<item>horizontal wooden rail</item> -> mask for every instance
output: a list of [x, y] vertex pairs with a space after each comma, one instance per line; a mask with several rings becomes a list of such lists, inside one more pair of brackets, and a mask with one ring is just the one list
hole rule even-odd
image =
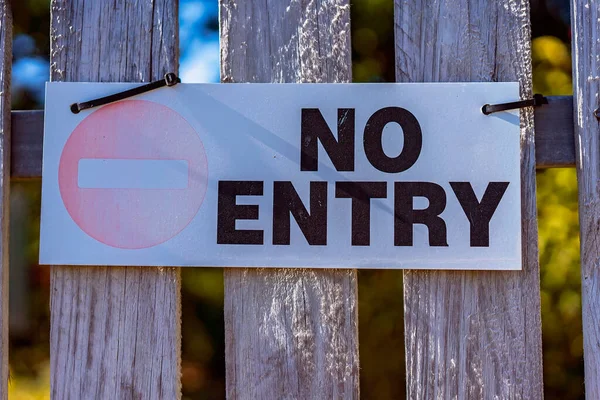
[[[538, 169], [554, 167], [575, 167], [575, 152], [573, 130], [573, 100], [571, 96], [548, 97], [549, 104], [535, 109], [535, 117], [536, 165]], [[42, 169], [43, 112], [44, 111], [12, 111], [12, 144], [11, 173], [12, 178], [20, 179], [29, 178], [40, 178]]]
[[13, 140], [11, 144], [11, 178], [40, 178], [42, 173], [42, 160], [44, 113], [41, 109], [33, 111], [12, 111], [11, 125]]
[[575, 154], [573, 112], [573, 96], [558, 96], [556, 97], [548, 97], [548, 105], [535, 108], [535, 140], [536, 166], [538, 169], [554, 167], [575, 167]]

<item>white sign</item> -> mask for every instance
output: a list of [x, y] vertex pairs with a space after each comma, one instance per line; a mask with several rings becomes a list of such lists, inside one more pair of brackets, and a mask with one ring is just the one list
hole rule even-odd
[[519, 270], [521, 263], [520, 134], [518, 110], [484, 115], [481, 106], [519, 100], [517, 83], [425, 84], [180, 84], [73, 115], [69, 105], [133, 88], [133, 84], [49, 83], [46, 95], [40, 259], [41, 264], [88, 265], [214, 266]]

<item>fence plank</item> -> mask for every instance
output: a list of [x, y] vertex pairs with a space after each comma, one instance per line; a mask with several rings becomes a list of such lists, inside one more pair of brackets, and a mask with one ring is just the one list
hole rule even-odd
[[595, 1], [572, 0], [572, 37], [574, 85], [574, 136], [576, 144], [580, 229], [581, 239], [582, 316], [583, 322], [585, 389], [586, 399], [600, 399], [600, 293], [598, 289], [600, 285], [600, 267], [598, 261], [600, 257], [600, 244], [598, 240], [600, 229], [600, 126], [594, 112], [599, 107], [598, 98], [600, 91], [600, 49], [598, 45], [600, 38], [600, 3]]
[[9, 211], [11, 136], [11, 120], [10, 116], [11, 100], [10, 84], [11, 80], [12, 50], [12, 13], [10, 0], [0, 0], [0, 53], [1, 57], [0, 68], [0, 227], [1, 231], [0, 246], [0, 344], [0, 399], [6, 400], [8, 396], [8, 386], [9, 364], [8, 356], [9, 324], [8, 306], [9, 300], [9, 253], [9, 245], [8, 241], [9, 235]]
[[[533, 113], [531, 108], [522, 110], [521, 119], [522, 168], [523, 272], [440, 272], [406, 271], [404, 281], [407, 385], [408, 398], [513, 399], [539, 399], [543, 397], [542, 373], [540, 297], [536, 218]], [[520, 81], [522, 98], [532, 97], [530, 42], [529, 0], [468, 0], [424, 2], [419, 0], [395, 0], [396, 64], [398, 81]]]
[[[300, 398], [358, 398], [357, 276], [355, 270], [303, 270], [227, 269], [225, 273], [225, 313], [227, 398]], [[223, 82], [343, 82], [351, 80], [350, 36], [350, 12], [348, 0], [332, 0], [317, 2], [299, 2], [291, 0], [221, 0], [221, 74]]]
[[[180, 399], [180, 273], [178, 269], [131, 267], [76, 267], [56, 266], [51, 269], [51, 393], [54, 399]], [[51, 78], [55, 81], [147, 81], [161, 78], [165, 72], [176, 71], [178, 67], [178, 25], [176, 0], [130, 1], [94, 0], [51, 0]]]

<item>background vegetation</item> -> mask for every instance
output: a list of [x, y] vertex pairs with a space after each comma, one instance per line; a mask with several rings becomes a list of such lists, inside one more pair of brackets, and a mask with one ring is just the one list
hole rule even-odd
[[[582, 339], [576, 178], [574, 169], [557, 169], [538, 172], [538, 191], [545, 387], [547, 399], [583, 399]], [[48, 268], [36, 266], [39, 225], [39, 182], [13, 184], [11, 230], [11, 399], [49, 399], [48, 345], [49, 317], [48, 307], [49, 289]], [[402, 399], [405, 395], [403, 332], [402, 271], [359, 271], [359, 313], [361, 372], [361, 396], [366, 399]], [[221, 269], [183, 269], [183, 388], [185, 397], [191, 399], [224, 398], [223, 280]], [[13, 109], [43, 108], [43, 82], [48, 79], [49, 19], [49, 0], [21, 0], [13, 2], [15, 21], [15, 52], [13, 66]], [[569, 15], [568, 0], [532, 0], [534, 91], [547, 95], [572, 95]], [[393, 0], [352, 0], [353, 73], [356, 82], [394, 81]], [[185, 82], [218, 80], [218, 41], [217, 0], [181, 0], [180, 16], [181, 24], [182, 75]]]

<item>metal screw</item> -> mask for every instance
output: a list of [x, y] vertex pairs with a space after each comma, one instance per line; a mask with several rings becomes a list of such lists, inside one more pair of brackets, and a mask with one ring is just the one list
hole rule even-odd
[[164, 77], [166, 85], [170, 87], [175, 85], [180, 82], [180, 81], [176, 74], [174, 73], [166, 73]]
[[596, 119], [600, 120], [600, 108], [597, 108], [594, 112], [594, 117], [595, 115]]

